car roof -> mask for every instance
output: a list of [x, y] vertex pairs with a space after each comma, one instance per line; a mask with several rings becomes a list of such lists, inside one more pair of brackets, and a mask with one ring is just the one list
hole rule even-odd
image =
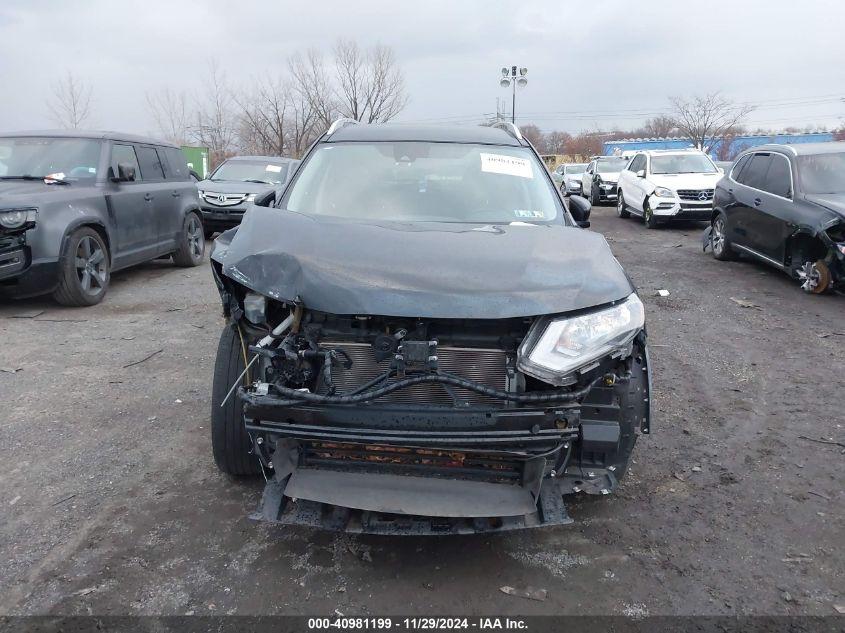
[[285, 163], [290, 162], [296, 162], [298, 159], [276, 156], [263, 156], [259, 155], [253, 156], [245, 155], [243, 156], [234, 156], [226, 159], [226, 162], [231, 161], [256, 161], [279, 162]]
[[31, 131], [12, 132], [0, 133], [0, 138], [21, 137], [40, 137], [73, 138], [120, 141], [170, 147], [180, 149], [177, 145], [169, 142], [142, 136], [112, 131], [90, 130], [35, 130]]
[[484, 126], [416, 126], [396, 124], [358, 124], [342, 126], [322, 141], [327, 143], [344, 142], [423, 142], [468, 143], [507, 146], [521, 146], [520, 141], [508, 132], [499, 128]]
[[845, 152], [845, 142], [841, 141], [832, 141], [828, 142], [801, 143], [795, 144], [767, 144], [748, 148], [748, 151], [777, 151], [794, 155], [795, 156]]

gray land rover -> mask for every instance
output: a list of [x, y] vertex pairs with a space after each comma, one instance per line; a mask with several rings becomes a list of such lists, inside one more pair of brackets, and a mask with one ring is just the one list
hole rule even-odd
[[197, 193], [182, 152], [177, 146], [141, 137], [109, 132], [61, 132], [49, 131], [0, 135], [0, 296], [21, 297], [50, 294], [63, 305], [80, 306], [97, 304], [105, 296], [112, 271], [169, 255], [178, 266], [198, 266], [204, 257], [204, 239]]

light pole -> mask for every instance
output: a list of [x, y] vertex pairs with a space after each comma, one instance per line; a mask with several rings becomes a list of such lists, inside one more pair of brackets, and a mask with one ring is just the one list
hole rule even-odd
[[527, 76], [528, 69], [524, 67], [519, 68], [515, 65], [509, 68], [503, 66], [501, 70], [502, 75], [500, 81], [500, 87], [505, 88], [512, 87], [512, 123], [515, 123], [515, 110], [516, 92], [517, 86], [524, 87], [527, 85]]

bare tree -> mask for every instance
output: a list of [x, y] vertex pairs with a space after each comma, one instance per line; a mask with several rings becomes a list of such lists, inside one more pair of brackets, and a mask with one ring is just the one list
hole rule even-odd
[[599, 134], [585, 132], [574, 137], [566, 144], [566, 154], [576, 158], [588, 158], [595, 155], [601, 154], [603, 149], [602, 138]]
[[337, 118], [339, 109], [335, 97], [332, 83], [325, 66], [322, 54], [314, 49], [309, 49], [304, 56], [298, 53], [292, 56], [289, 61], [289, 70], [293, 80], [293, 89], [296, 93], [300, 103], [306, 103], [311, 110], [315, 121], [325, 129]]
[[199, 144], [209, 148], [212, 166], [218, 164], [234, 151], [237, 137], [237, 119], [234, 100], [225, 75], [215, 60], [209, 63], [209, 71], [204, 81], [206, 86], [205, 93], [198, 98], [192, 128], [192, 135]]
[[52, 117], [59, 126], [66, 129], [77, 129], [83, 126], [89, 119], [91, 112], [91, 105], [92, 89], [82, 81], [78, 79], [68, 70], [63, 78], [54, 84], [52, 97], [47, 103]]
[[550, 154], [559, 154], [561, 155], [566, 153], [566, 144], [573, 138], [570, 134], [560, 131], [552, 131], [545, 134], [545, 151]]
[[148, 109], [156, 123], [158, 131], [164, 138], [176, 144], [183, 145], [187, 143], [191, 134], [190, 115], [188, 101], [185, 92], [174, 92], [169, 87], [156, 93], [146, 93], [146, 100]]
[[647, 120], [642, 129], [638, 131], [639, 135], [651, 138], [664, 138], [670, 136], [676, 129], [676, 122], [671, 116], [663, 115], [659, 115]]
[[342, 116], [369, 123], [386, 122], [395, 117], [407, 104], [408, 98], [405, 92], [403, 74], [396, 64], [395, 55], [391, 48], [377, 45], [364, 52], [356, 42], [340, 39], [334, 48], [335, 67], [337, 82], [336, 95], [339, 109]]
[[281, 78], [273, 80], [256, 81], [254, 92], [245, 97], [235, 100], [241, 109], [241, 145], [252, 152], [270, 155], [283, 155], [287, 148], [287, 118], [288, 104], [287, 89]]
[[740, 121], [755, 108], [748, 105], [735, 104], [717, 92], [704, 95], [698, 95], [689, 100], [678, 97], [671, 98], [674, 122], [681, 133], [691, 139], [695, 146], [708, 153], [712, 148], [728, 130], [738, 125]]
[[519, 129], [523, 137], [530, 141], [531, 143], [539, 153], [546, 153], [543, 134], [539, 127], [533, 124], [527, 124], [525, 125], [521, 125]]

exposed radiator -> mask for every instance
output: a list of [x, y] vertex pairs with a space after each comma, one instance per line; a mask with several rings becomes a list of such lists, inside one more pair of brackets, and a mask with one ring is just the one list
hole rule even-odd
[[[506, 389], [506, 354], [503, 350], [449, 347], [437, 347], [438, 364], [440, 369], [500, 390]], [[371, 344], [342, 342], [335, 343], [323, 341], [321, 347], [346, 351], [353, 363], [351, 369], [335, 368], [331, 374], [338, 394], [348, 393], [389, 370], [390, 358], [377, 364]], [[422, 384], [400, 390], [378, 399], [373, 402], [411, 403], [452, 406], [454, 401], [444, 386], [439, 384]], [[451, 388], [459, 399], [474, 405], [501, 405], [501, 401], [483, 396], [474, 392], [458, 388]], [[321, 386], [318, 391], [325, 394], [325, 386]]]

